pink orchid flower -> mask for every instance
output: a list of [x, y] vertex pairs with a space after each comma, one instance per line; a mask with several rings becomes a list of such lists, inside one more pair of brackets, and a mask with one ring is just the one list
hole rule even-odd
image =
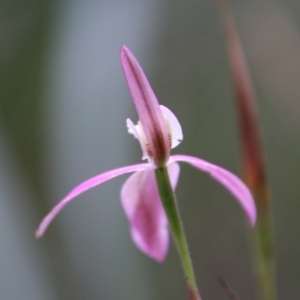
[[130, 92], [140, 120], [136, 126], [131, 120], [127, 119], [128, 131], [137, 138], [141, 146], [143, 154], [142, 159], [147, 159], [148, 163], [137, 164], [116, 169], [98, 175], [82, 183], [76, 187], [63, 199], [58, 203], [44, 219], [36, 232], [36, 237], [41, 237], [56, 215], [60, 212], [63, 207], [76, 197], [86, 191], [115, 177], [128, 173], [134, 173], [125, 182], [121, 190], [121, 202], [130, 224], [131, 235], [134, 242], [140, 250], [153, 259], [159, 262], [163, 261], [167, 254], [169, 242], [168, 222], [160, 198], [155, 178], [154, 169], [161, 167], [167, 167], [172, 187], [175, 191], [180, 171], [178, 162], [185, 162], [200, 170], [208, 173], [235, 197], [243, 209], [251, 226], [255, 224], [256, 216], [256, 208], [252, 197], [247, 187], [237, 176], [222, 168], [199, 158], [183, 155], [176, 155], [170, 156], [170, 149], [176, 147], [183, 139], [181, 127], [175, 115], [166, 107], [160, 106], [141, 67], [131, 52], [123, 45], [121, 51], [121, 61]]

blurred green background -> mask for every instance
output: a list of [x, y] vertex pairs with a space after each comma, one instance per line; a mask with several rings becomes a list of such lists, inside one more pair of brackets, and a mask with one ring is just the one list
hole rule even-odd
[[[214, 1], [128, 0], [55, 1], [45, 0], [0, 0], [0, 300], [104, 299], [143, 300], [188, 299], [179, 259], [173, 244], [164, 264], [154, 263], [137, 250], [130, 239], [127, 221], [119, 201], [119, 191], [126, 176], [116, 179], [88, 192], [77, 199], [60, 214], [43, 239], [35, 240], [34, 232], [42, 218], [69, 190], [84, 179], [113, 168], [140, 162], [141, 154], [137, 141], [126, 133], [125, 118], [137, 119], [120, 65], [119, 52], [122, 42], [131, 49], [143, 67], [160, 101], [176, 114], [183, 128], [184, 142], [172, 152], [194, 155], [218, 164], [240, 175], [239, 140], [235, 102], [220, 18]], [[279, 299], [300, 299], [299, 223], [300, 209], [300, 134], [300, 4], [297, 0], [274, 1], [231, 1], [257, 94], [273, 199], [276, 242]], [[257, 299], [252, 275], [246, 223], [242, 211], [230, 194], [208, 177], [183, 164], [177, 194], [200, 290], [204, 299], [228, 299], [215, 278], [221, 275], [242, 300]]]

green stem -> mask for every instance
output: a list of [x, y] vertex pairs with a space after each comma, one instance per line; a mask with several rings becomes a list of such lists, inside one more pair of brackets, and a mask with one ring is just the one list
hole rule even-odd
[[191, 300], [201, 300], [201, 298], [198, 290], [194, 273], [183, 228], [176, 202], [175, 196], [172, 188], [170, 182], [168, 172], [166, 167], [162, 167], [155, 170], [156, 179], [161, 200], [169, 222], [170, 229], [176, 244], [182, 261], [183, 267], [185, 274], [190, 297]]
[[270, 204], [267, 188], [253, 188], [252, 191], [255, 198], [258, 212], [257, 223], [253, 231], [254, 252], [256, 267], [256, 271], [262, 294], [261, 297], [265, 300], [276, 300], [275, 264], [274, 253], [274, 247], [273, 230]]

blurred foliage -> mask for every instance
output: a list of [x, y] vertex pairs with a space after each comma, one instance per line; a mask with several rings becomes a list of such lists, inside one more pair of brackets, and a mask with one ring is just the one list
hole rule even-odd
[[10, 136], [18, 157], [31, 180], [32, 187], [41, 198], [42, 194], [42, 186], [41, 177], [42, 169], [41, 162], [43, 153], [41, 147], [42, 137], [43, 133], [41, 127], [41, 107], [43, 98], [45, 53], [49, 30], [50, 12], [50, 1], [13, 1], [1, 0], [0, 9], [0, 70], [0, 110], [2, 123]]

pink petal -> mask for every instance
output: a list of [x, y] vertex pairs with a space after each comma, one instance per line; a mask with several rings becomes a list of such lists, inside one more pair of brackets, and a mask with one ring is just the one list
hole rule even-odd
[[[131, 235], [134, 242], [141, 251], [158, 262], [162, 262], [164, 260], [167, 253], [169, 241], [169, 237], [167, 225], [168, 223], [158, 192], [155, 177], [154, 170], [147, 170], [138, 172], [130, 176], [123, 185], [121, 192], [121, 201], [125, 212], [131, 227]], [[177, 163], [173, 163], [167, 166], [173, 190], [176, 187], [179, 175], [179, 166]]]
[[44, 233], [47, 228], [54, 218], [61, 210], [68, 203], [77, 196], [86, 191], [100, 184], [113, 178], [121, 175], [127, 173], [146, 170], [153, 167], [149, 164], [136, 164], [138, 165], [133, 165], [112, 170], [101, 174], [87, 180], [80, 184], [76, 187], [63, 199], [57, 204], [43, 220], [40, 225], [36, 233], [36, 237], [41, 237]]
[[152, 158], [155, 166], [163, 166], [168, 160], [170, 153], [170, 146], [167, 126], [155, 95], [143, 71], [138, 62], [129, 49], [122, 45], [121, 50], [121, 61], [129, 89], [135, 106], [146, 137], [148, 144], [147, 148], [148, 156]]
[[142, 155], [142, 160], [144, 160], [148, 158], [147, 152], [145, 148], [145, 143], [144, 145], [143, 139], [141, 133], [136, 129], [141, 128], [137, 125], [136, 127], [130, 119], [127, 119], [126, 122], [128, 130], [129, 133], [134, 135], [135, 138], [138, 139], [139, 142], [142, 150], [143, 156]]
[[160, 105], [160, 107], [162, 111], [165, 118], [166, 120], [167, 118], [170, 127], [172, 140], [172, 144], [171, 147], [172, 149], [176, 147], [181, 143], [183, 139], [183, 135], [181, 126], [177, 118], [170, 109], [162, 105]]
[[220, 167], [198, 158], [184, 155], [175, 155], [171, 156], [169, 162], [180, 161], [186, 162], [203, 171], [212, 174], [210, 175], [225, 187], [225, 188], [233, 194], [240, 204], [244, 210], [248, 219], [249, 223], [253, 226], [255, 225], [256, 217], [256, 209], [254, 201], [252, 196], [249, 190], [245, 184], [235, 175], [228, 171]]

